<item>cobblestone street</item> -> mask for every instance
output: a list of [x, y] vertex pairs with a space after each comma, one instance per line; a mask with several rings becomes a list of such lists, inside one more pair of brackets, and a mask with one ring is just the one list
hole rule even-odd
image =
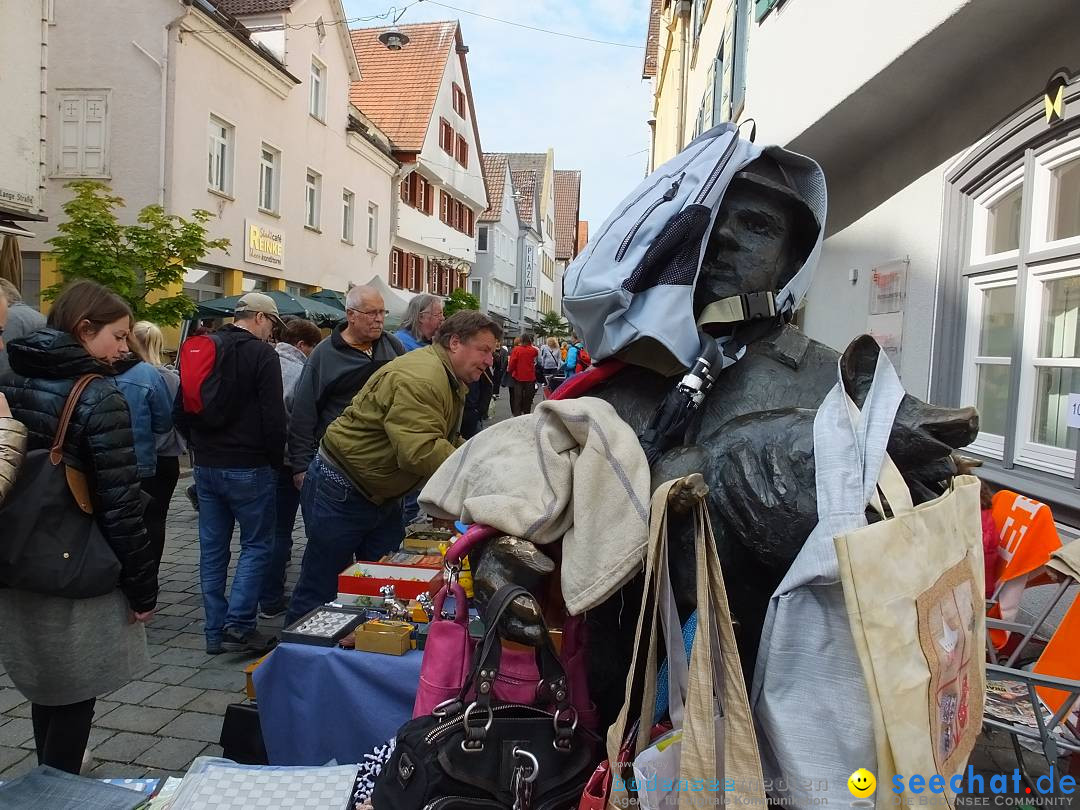
[[[168, 516], [166, 549], [161, 568], [158, 610], [147, 630], [151, 665], [140, 678], [97, 700], [84, 774], [101, 777], [182, 776], [197, 755], [220, 756], [219, 736], [226, 706], [245, 700], [243, 670], [253, 657], [238, 654], [206, 655], [203, 632], [202, 605], [198, 575], [198, 518], [184, 492], [191, 479], [184, 474], [177, 487]], [[29, 705], [5, 674], [0, 674], [0, 780], [8, 780], [34, 767], [36, 761]], [[1016, 763], [1007, 737], [984, 735], [970, 760], [976, 771], [988, 774], [1012, 771]], [[293, 561], [288, 570], [290, 591], [297, 575], [305, 541], [299, 516], [294, 534]], [[1047, 772], [1045, 760], [1029, 751], [1024, 756], [1033, 775]], [[510, 417], [506, 389], [496, 404], [495, 422]], [[283, 617], [259, 625], [264, 632], [280, 633]], [[234, 533], [233, 564], [240, 549]]]

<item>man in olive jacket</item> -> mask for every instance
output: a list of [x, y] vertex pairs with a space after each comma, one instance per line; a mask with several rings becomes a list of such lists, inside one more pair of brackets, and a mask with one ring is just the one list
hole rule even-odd
[[478, 311], [462, 311], [448, 318], [438, 330], [434, 344], [394, 359], [374, 374], [341, 415], [328, 428], [304, 478], [301, 497], [308, 543], [286, 621], [286, 626], [313, 609], [337, 597], [337, 577], [355, 558], [375, 560], [399, 547], [405, 533], [400, 497], [422, 485], [462, 442], [459, 435], [467, 387], [492, 365], [492, 355], [502, 334], [499, 325]]

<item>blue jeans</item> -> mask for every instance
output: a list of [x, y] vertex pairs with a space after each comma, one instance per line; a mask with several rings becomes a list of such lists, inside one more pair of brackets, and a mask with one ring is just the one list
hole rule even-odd
[[404, 524], [407, 526], [413, 523], [418, 519], [420, 512], [420, 508], [418, 502], [419, 488], [406, 494], [402, 499], [403, 518]]
[[337, 576], [354, 561], [354, 555], [367, 560], [375, 560], [398, 549], [404, 537], [404, 526], [400, 498], [376, 506], [334, 471], [329, 471], [317, 455], [307, 470], [301, 496], [301, 504], [308, 541], [302, 562], [300, 575], [293, 592], [286, 620], [286, 627], [311, 610], [337, 598]]
[[[205, 613], [205, 634], [208, 645], [220, 643], [225, 627], [242, 636], [255, 628], [257, 603], [272, 548], [274, 527], [275, 471], [269, 466], [250, 468], [217, 468], [196, 466], [193, 471], [199, 503], [200, 577]], [[228, 599], [225, 593], [234, 523], [239, 523], [241, 549]]]
[[291, 558], [293, 530], [296, 516], [300, 503], [300, 491], [294, 486], [292, 468], [283, 467], [275, 471], [277, 477], [275, 497], [275, 523], [273, 545], [270, 557], [259, 598], [259, 604], [263, 609], [276, 608], [285, 601], [286, 569]]

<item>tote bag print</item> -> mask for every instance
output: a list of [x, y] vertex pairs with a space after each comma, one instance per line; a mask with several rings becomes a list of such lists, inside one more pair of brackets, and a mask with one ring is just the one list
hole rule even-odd
[[959, 771], [978, 734], [984, 696], [978, 672], [983, 651], [978, 643], [976, 616], [982, 605], [982, 592], [973, 578], [971, 561], [966, 558], [943, 573], [936, 583], [916, 598], [919, 629], [919, 642], [930, 672], [929, 703], [928, 707], [935, 762], [939, 773], [951, 774]]

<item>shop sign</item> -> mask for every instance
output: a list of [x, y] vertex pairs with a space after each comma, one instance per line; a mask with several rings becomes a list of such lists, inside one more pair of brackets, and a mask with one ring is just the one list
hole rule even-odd
[[535, 301], [536, 297], [535, 280], [535, 254], [533, 246], [527, 246], [525, 256], [524, 283], [526, 301]]
[[1046, 122], [1050, 125], [1060, 124], [1064, 119], [1064, 90], [1067, 84], [1067, 75], [1063, 72], [1057, 72], [1049, 81], [1044, 91], [1044, 103]]
[[20, 208], [31, 209], [35, 208], [35, 199], [33, 194], [0, 187], [0, 205], [6, 204], [16, 206]]
[[249, 220], [245, 220], [244, 258], [248, 262], [278, 269], [284, 269], [284, 237], [282, 233], [265, 225]]

